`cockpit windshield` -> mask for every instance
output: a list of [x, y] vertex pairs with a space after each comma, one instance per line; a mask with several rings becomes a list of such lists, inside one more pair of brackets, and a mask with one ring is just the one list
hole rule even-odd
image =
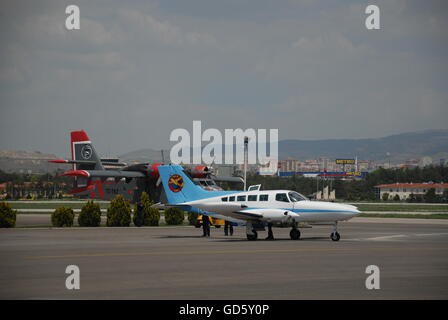
[[289, 192], [288, 194], [290, 199], [293, 202], [295, 202], [307, 200], [309, 199], [297, 192]]

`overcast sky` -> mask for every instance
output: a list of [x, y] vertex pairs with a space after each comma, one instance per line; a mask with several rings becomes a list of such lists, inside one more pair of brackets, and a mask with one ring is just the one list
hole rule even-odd
[[[176, 128], [192, 129], [192, 120], [202, 120], [203, 128], [279, 128], [279, 139], [354, 138], [376, 137], [416, 130], [448, 128], [448, 31], [448, 3], [444, 1], [346, 1], [243, 0], [77, 1], [15, 1], [2, 1], [0, 8], [0, 149], [38, 150], [64, 156], [69, 153], [69, 131], [85, 129], [101, 154], [116, 155], [142, 148], [159, 148], [168, 146], [170, 132]], [[368, 4], [377, 4], [381, 11], [381, 30], [366, 30], [364, 10]], [[78, 32], [65, 30], [66, 5], [78, 4], [81, 15], [81, 28]]]

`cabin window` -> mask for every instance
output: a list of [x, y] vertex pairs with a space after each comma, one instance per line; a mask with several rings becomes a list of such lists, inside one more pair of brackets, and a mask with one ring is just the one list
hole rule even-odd
[[246, 201], [246, 196], [245, 195], [243, 196], [237, 196], [237, 201]]
[[235, 196], [230, 196], [229, 198], [229, 202], [234, 201], [235, 201]]
[[265, 194], [259, 196], [259, 201], [268, 201], [269, 195]]
[[289, 200], [286, 193], [279, 193], [277, 194], [276, 195], [276, 201], [285, 202], [289, 202]]
[[257, 195], [249, 195], [248, 197], [248, 201], [257, 201]]
[[224, 197], [220, 199], [224, 202], [227, 202], [228, 200], [228, 198], [226, 197]]

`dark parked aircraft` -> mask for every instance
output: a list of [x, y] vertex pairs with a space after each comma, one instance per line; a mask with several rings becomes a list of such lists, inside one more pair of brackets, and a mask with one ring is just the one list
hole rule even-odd
[[[71, 148], [72, 160], [48, 160], [53, 163], [64, 163], [73, 165], [72, 170], [65, 173], [62, 175], [74, 177], [74, 184], [72, 193], [78, 197], [85, 198], [91, 198], [105, 200], [110, 200], [120, 193], [125, 199], [135, 202], [139, 200], [142, 192], [144, 191], [148, 193], [153, 201], [158, 202], [165, 200], [165, 195], [160, 180], [158, 167], [164, 163], [141, 163], [129, 165], [122, 163], [117, 159], [103, 159], [98, 156], [86, 132], [84, 130], [71, 132]], [[214, 190], [221, 189], [216, 185], [216, 181], [230, 182], [243, 182], [242, 178], [238, 177], [218, 177], [213, 174], [213, 168], [202, 165], [185, 167], [186, 171], [195, 182], [205, 189]]]

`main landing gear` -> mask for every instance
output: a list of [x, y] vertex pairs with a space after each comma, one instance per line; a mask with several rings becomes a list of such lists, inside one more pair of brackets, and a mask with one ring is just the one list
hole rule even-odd
[[[247, 224], [249, 225], [246, 225], [246, 230], [247, 240], [252, 241], [253, 241], [257, 240], [258, 236], [257, 231], [253, 229], [251, 224]], [[297, 226], [295, 226], [291, 229], [290, 234], [290, 238], [293, 240], [299, 240], [301, 236], [301, 234]], [[337, 220], [334, 224], [334, 228], [332, 233], [330, 235], [330, 239], [333, 241], [339, 241], [341, 237], [337, 230]], [[272, 232], [272, 225], [268, 225], [268, 235], [267, 240], [273, 240], [274, 238]]]
[[334, 229], [333, 231], [330, 235], [331, 240], [334, 241], [339, 241], [340, 239], [340, 235], [337, 231], [337, 220], [334, 225]]
[[300, 231], [295, 227], [293, 227], [290, 232], [290, 237], [292, 240], [296, 240], [300, 239], [300, 235], [301, 235]]
[[247, 240], [252, 241], [258, 240], [257, 239], [258, 235], [256, 231], [255, 230], [251, 231], [254, 233], [251, 234], [247, 233]]
[[[257, 231], [252, 228], [252, 225], [246, 225], [246, 232], [247, 240], [252, 241], [253, 241], [257, 240], [258, 236]], [[290, 234], [290, 238], [293, 240], [299, 240], [301, 235], [301, 234], [297, 226], [295, 226], [291, 229]], [[272, 230], [272, 224], [268, 224], [268, 236], [265, 240], [274, 240], [274, 238]]]
[[258, 235], [256, 231], [253, 229], [252, 224], [253, 223], [248, 222], [246, 225], [246, 230], [247, 240], [252, 241], [258, 240], [257, 239]]

